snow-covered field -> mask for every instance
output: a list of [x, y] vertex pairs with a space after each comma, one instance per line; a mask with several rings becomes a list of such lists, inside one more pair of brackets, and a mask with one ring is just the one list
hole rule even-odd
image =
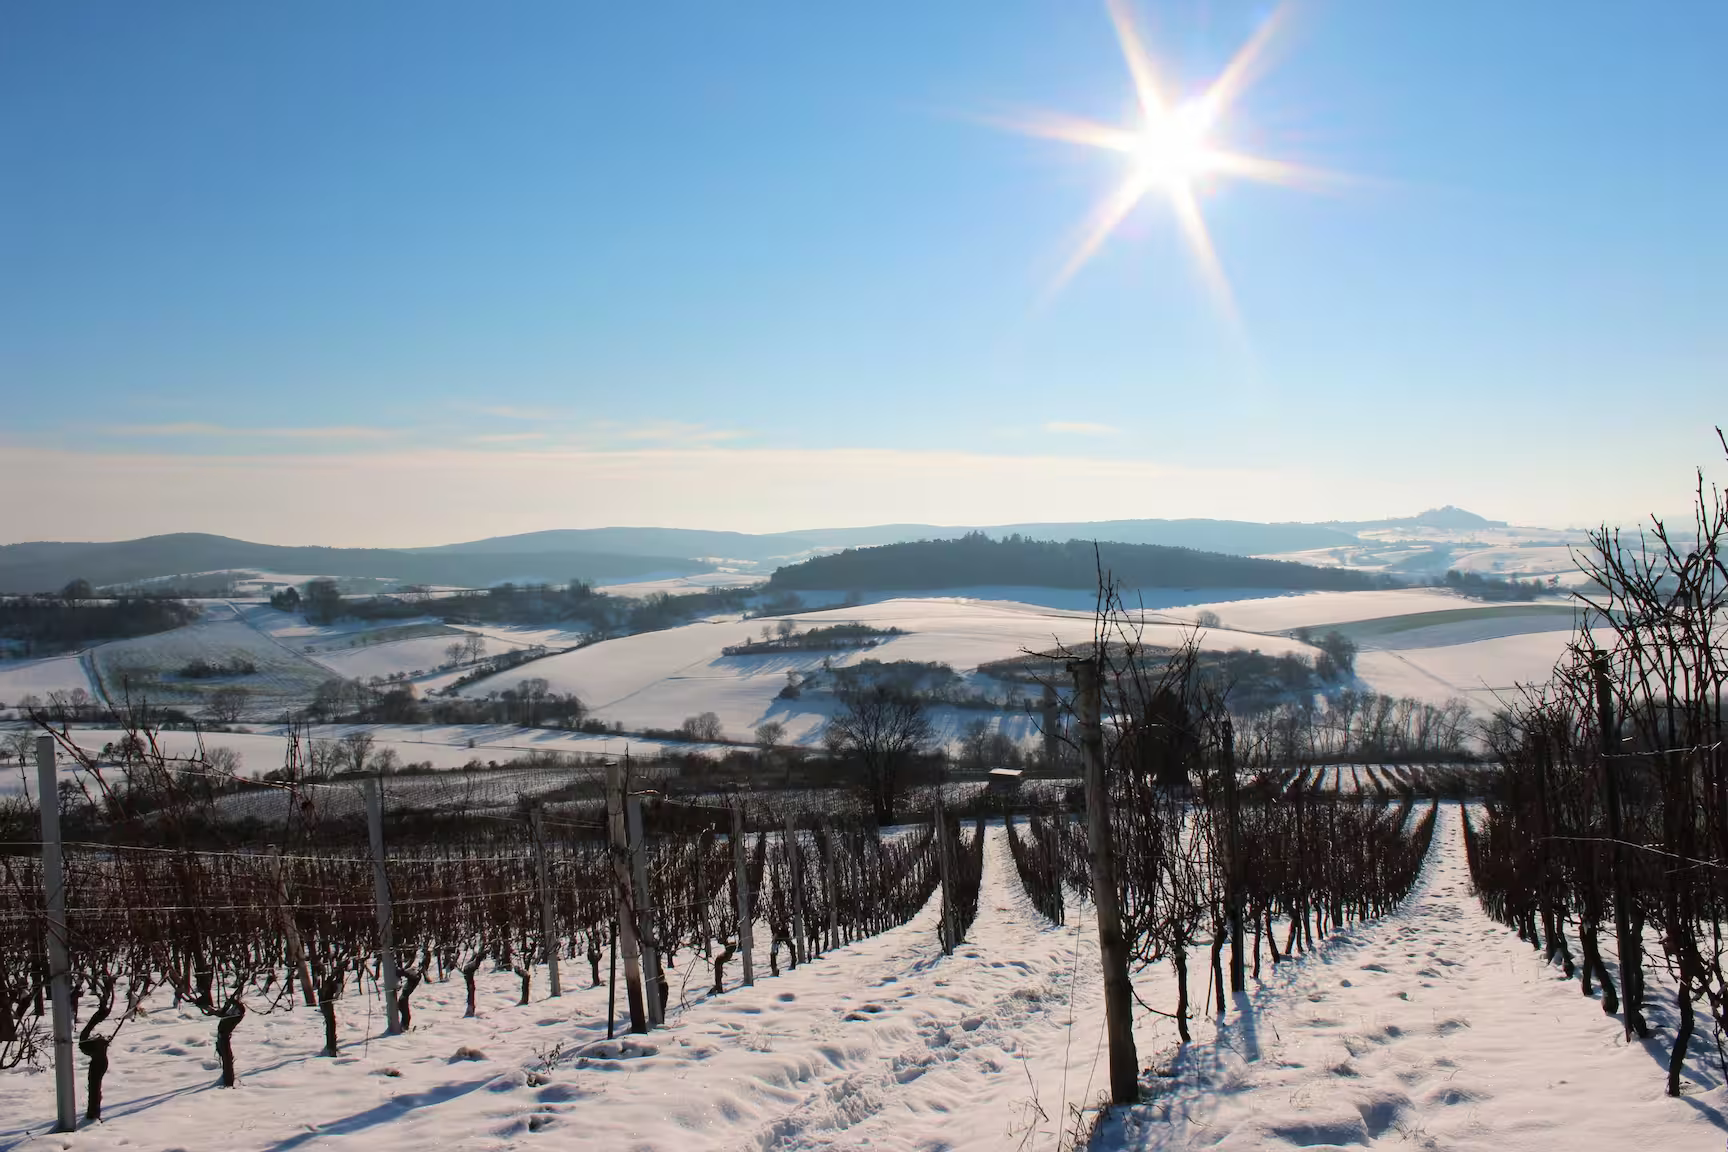
[[[1013, 601], [949, 597], [901, 598], [787, 617], [804, 628], [854, 621], [905, 632], [867, 650], [725, 657], [720, 649], [752, 637], [757, 621], [711, 621], [615, 640], [534, 663], [470, 685], [467, 695], [502, 690], [529, 676], [544, 677], [555, 691], [577, 693], [603, 719], [634, 727], [674, 728], [689, 716], [713, 710], [731, 738], [744, 738], [767, 719], [786, 724], [788, 740], [815, 743], [832, 707], [832, 698], [814, 693], [794, 701], [777, 697], [789, 673], [810, 674], [829, 662], [839, 666], [867, 659], [945, 662], [964, 675], [986, 663], [1090, 637], [1092, 612]], [[1495, 690], [1546, 678], [1570, 639], [1573, 614], [1567, 605], [1549, 603], [1488, 605], [1437, 589], [1260, 597], [1146, 612], [1146, 640], [1175, 644], [1201, 610], [1217, 611], [1223, 625], [1201, 635], [1205, 647], [1255, 649], [1272, 653], [1312, 651], [1283, 634], [1300, 627], [1344, 629], [1363, 646], [1357, 671], [1364, 688], [1441, 703], [1460, 695], [1492, 711]], [[975, 717], [939, 709], [934, 718], [942, 736], [952, 739]], [[1030, 735], [1030, 723], [1008, 717], [1003, 723], [1016, 736]]]
[[[600, 719], [632, 730], [677, 728], [687, 717], [714, 711], [729, 739], [747, 739], [764, 720], [782, 722], [791, 741], [815, 744], [833, 707], [833, 696], [815, 691], [795, 700], [779, 696], [789, 676], [865, 660], [939, 662], [972, 679], [979, 665], [1086, 639], [1092, 631], [1091, 594], [1004, 588], [967, 590], [981, 595], [894, 598], [786, 617], [803, 629], [851, 621], [903, 631], [870, 649], [725, 657], [721, 649], [754, 637], [762, 622], [721, 617], [574, 649], [583, 634], [559, 627], [483, 626], [453, 628], [429, 619], [315, 626], [260, 604], [210, 603], [201, 622], [170, 633], [96, 646], [89, 655], [111, 697], [125, 675], [148, 684], [152, 700], [198, 708], [226, 678], [188, 681], [173, 674], [193, 657], [216, 661], [242, 656], [258, 664], [258, 674], [233, 680], [255, 693], [246, 714], [262, 719], [306, 698], [325, 679], [412, 676], [421, 692], [440, 691], [463, 673], [441, 669], [449, 644], [478, 632], [491, 654], [532, 645], [569, 650], [465, 686], [464, 695], [485, 696], [531, 678], [545, 678], [554, 692], [577, 694]], [[1545, 680], [1569, 640], [1576, 613], [1563, 601], [1490, 605], [1435, 588], [1343, 593], [1268, 594], [1253, 590], [1214, 594], [1205, 604], [1182, 590], [1149, 591], [1143, 598], [1148, 642], [1174, 644], [1203, 612], [1215, 612], [1222, 624], [1202, 634], [1206, 648], [1313, 653], [1288, 635], [1298, 628], [1345, 631], [1363, 648], [1356, 666], [1360, 687], [1439, 703], [1461, 695], [1486, 713], [1516, 684]], [[76, 656], [47, 661], [0, 663], [0, 702], [87, 683]], [[952, 739], [983, 714], [937, 708], [932, 715], [941, 738]], [[1032, 734], [1025, 717], [1000, 716], [989, 721], [1019, 738]], [[1061, 604], [994, 598], [1016, 594]]]
[[[968, 674], [980, 665], [1091, 638], [1093, 623], [1091, 611], [1065, 610], [1009, 601], [903, 598], [787, 617], [803, 629], [849, 622], [900, 629], [906, 634], [884, 638], [875, 648], [836, 652], [795, 652], [727, 657], [721, 649], [755, 637], [760, 621], [710, 621], [614, 640], [526, 665], [467, 686], [463, 694], [479, 695], [508, 688], [527, 677], [544, 677], [553, 691], [577, 693], [601, 720], [622, 722], [627, 728], [675, 728], [688, 716], [715, 711], [729, 737], [747, 739], [756, 726], [768, 719], [785, 723], [789, 741], [814, 743], [832, 707], [831, 698], [813, 695], [793, 701], [777, 698], [790, 672], [812, 673], [828, 662], [839, 667], [863, 660], [941, 662]], [[1306, 650], [1289, 638], [1214, 631], [1203, 639], [1210, 648], [1252, 647], [1271, 652]], [[1173, 643], [1186, 631], [1180, 624], [1153, 620], [1146, 629], [1148, 643]], [[967, 717], [937, 715], [938, 727], [958, 731]]]
[[[134, 697], [146, 696], [154, 703], [193, 708], [203, 707], [215, 690], [230, 685], [242, 686], [252, 694], [248, 712], [269, 714], [302, 704], [321, 683], [333, 676], [330, 670], [283, 641], [256, 626], [244, 608], [223, 602], [207, 604], [203, 618], [189, 626], [153, 635], [101, 644], [90, 650], [102, 689], [109, 698], [118, 702], [128, 690]], [[183, 678], [177, 673], [194, 659], [220, 664], [243, 659], [256, 667], [252, 674], [194, 679]]]
[[[989, 829], [980, 910], [967, 943], [945, 958], [936, 944], [935, 902], [906, 925], [828, 955], [745, 990], [734, 961], [723, 996], [706, 997], [707, 968], [696, 962], [673, 974], [676, 1005], [662, 1031], [607, 1042], [605, 989], [590, 987], [585, 963], [565, 961], [565, 996], [547, 1000], [544, 971], [535, 973], [533, 1003], [517, 1007], [509, 973], [483, 973], [479, 1017], [462, 1019], [460, 980], [421, 986], [411, 1033], [386, 1037], [374, 990], [354, 991], [340, 1006], [343, 1054], [322, 1059], [319, 1017], [305, 1008], [248, 1017], [234, 1036], [241, 1082], [235, 1090], [213, 1089], [212, 1022], [160, 999], [115, 1042], [105, 1122], [68, 1136], [46, 1134], [54, 1091], [48, 1075], [0, 1073], [0, 1152], [141, 1148], [261, 1152], [561, 1147], [677, 1152], [730, 1149], [1053, 1150], [1064, 1148], [1105, 1085], [1095, 929], [1083, 912], [1061, 929], [1042, 920], [1020, 890], [1000, 826]], [[1202, 1003], [1194, 1042], [1180, 1049], [1161, 1011], [1172, 1003], [1166, 964], [1139, 975], [1136, 1026], [1145, 1102], [1106, 1119], [1094, 1149], [1374, 1147], [1705, 1151], [1723, 1146], [1728, 1096], [1698, 1042], [1684, 1099], [1661, 1095], [1663, 1038], [1627, 1046], [1617, 1022], [1480, 909], [1469, 889], [1457, 808], [1445, 809], [1425, 877], [1398, 913], [1336, 933], [1315, 954], [1264, 971], [1218, 1026]], [[1205, 997], [1204, 965], [1195, 964], [1197, 997]]]
[[[718, 752], [721, 746], [692, 743], [677, 743], [502, 725], [313, 725], [309, 735], [316, 740], [338, 740], [358, 730], [372, 734], [374, 755], [393, 749], [401, 763], [430, 763], [434, 769], [457, 769], [477, 760], [483, 765], [506, 765], [535, 753], [614, 755], [629, 750], [638, 755], [651, 755], [662, 750]], [[240, 756], [239, 772], [248, 776], [282, 767], [288, 741], [279, 726], [255, 725], [252, 731], [198, 733], [171, 729], [157, 733], [159, 744], [170, 757], [185, 757], [197, 752], [200, 740], [206, 750], [228, 748]], [[124, 737], [119, 729], [73, 725], [71, 734], [80, 748], [93, 752]], [[0, 795], [21, 790], [21, 778], [16, 769], [0, 773]], [[73, 773], [69, 760], [63, 762], [63, 776]]]
[[713, 572], [669, 577], [600, 586], [595, 590], [606, 594], [644, 598], [659, 593], [679, 595], [722, 588], [746, 587], [763, 583], [766, 579], [766, 573], [723, 570]]
[[1546, 683], [1574, 635], [1567, 631], [1540, 631], [1449, 645], [1364, 651], [1357, 656], [1357, 675], [1379, 691], [1396, 696], [1411, 696], [1437, 704], [1455, 696], [1468, 699], [1480, 715], [1490, 715], [1502, 702], [1517, 699], [1519, 686]]
[[88, 692], [94, 691], [82, 659], [77, 653], [50, 657], [9, 660], [0, 659], [0, 704], [15, 706], [29, 695], [44, 699], [52, 692], [81, 688]]
[[1373, 571], [1392, 571], [1407, 575], [1438, 576], [1450, 570], [1500, 577], [1558, 579], [1562, 586], [1581, 586], [1589, 581], [1578, 571], [1575, 555], [1588, 549], [1588, 533], [1573, 529], [1550, 529], [1514, 526], [1447, 529], [1421, 525], [1409, 525], [1391, 528], [1365, 529], [1358, 534], [1362, 543], [1277, 554], [1268, 558]]
[[1534, 616], [1552, 611], [1553, 604], [1489, 604], [1443, 589], [1413, 588], [1375, 591], [1297, 593], [1201, 603], [1167, 615], [1190, 621], [1203, 609], [1216, 612], [1224, 628], [1253, 632], [1284, 632], [1304, 627], [1318, 630], [1372, 620], [1389, 620], [1435, 613], [1461, 613], [1479, 617], [1488, 608], [1490, 616], [1508, 610]]

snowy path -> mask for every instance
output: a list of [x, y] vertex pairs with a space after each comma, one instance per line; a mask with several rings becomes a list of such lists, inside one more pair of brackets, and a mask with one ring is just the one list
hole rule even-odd
[[1722, 1149], [1728, 1100], [1703, 1055], [1709, 1041], [1694, 1044], [1696, 1081], [1683, 1101], [1663, 1097], [1664, 1047], [1624, 1044], [1619, 1025], [1514, 934], [1486, 917], [1471, 890], [1458, 808], [1445, 806], [1426, 877], [1404, 907], [1389, 917], [1333, 936], [1323, 950], [1281, 972], [1255, 995], [1255, 1014], [1225, 1027], [1218, 1041], [1193, 1047], [1152, 1102], [1111, 1125], [1101, 1147], [1135, 1149], [1215, 1148], [1226, 1149], [1397, 1145], [1464, 1150], [1611, 1149]]

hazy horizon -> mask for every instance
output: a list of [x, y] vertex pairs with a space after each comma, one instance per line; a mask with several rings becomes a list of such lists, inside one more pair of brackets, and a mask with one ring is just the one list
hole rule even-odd
[[[273, 544], [406, 548], [557, 529], [652, 527], [761, 533], [898, 524], [958, 526], [1149, 519], [1206, 519], [1316, 523], [1401, 518], [1449, 504], [1516, 526], [1570, 530], [1646, 522], [1651, 511], [1674, 517], [1677, 498], [1694, 479], [1692, 465], [1675, 464], [1660, 507], [1619, 517], [1564, 514], [1508, 515], [1496, 482], [1472, 483], [1468, 476], [1413, 482], [1387, 477], [1347, 501], [1305, 490], [1290, 474], [1183, 471], [1131, 460], [992, 457], [884, 452], [616, 453], [555, 456], [517, 453], [501, 458], [454, 454], [247, 458], [90, 454], [71, 463], [27, 448], [0, 457], [0, 483], [13, 492], [50, 478], [55, 501], [0, 508], [0, 544], [30, 541], [105, 541], [181, 532], [202, 532]], [[566, 498], [566, 482], [579, 491], [608, 484], [603, 508]], [[1593, 490], [1604, 508], [1617, 505], [1612, 477]], [[872, 515], [845, 498], [857, 487], [870, 488]], [[773, 502], [751, 500], [755, 491], [779, 492]], [[787, 476], [800, 478], [790, 491], [779, 491]]]

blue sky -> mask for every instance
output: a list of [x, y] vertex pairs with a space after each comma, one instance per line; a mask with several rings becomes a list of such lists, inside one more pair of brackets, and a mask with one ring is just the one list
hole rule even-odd
[[[62, 491], [52, 511], [7, 501], [0, 539], [115, 537], [194, 527], [264, 540], [408, 544], [539, 528], [633, 522], [762, 530], [911, 519], [958, 522], [1194, 515], [1300, 520], [1397, 514], [1447, 500], [1527, 523], [1584, 523], [1677, 506], [1728, 410], [1728, 139], [1728, 4], [1310, 2], [1286, 11], [1269, 67], [1219, 126], [1231, 146], [1354, 176], [1317, 193], [1233, 181], [1206, 188], [1202, 206], [1240, 313], [1232, 325], [1207, 294], [1167, 203], [1154, 195], [1059, 293], [1048, 291], [1087, 214], [1124, 176], [1119, 155], [992, 129], [990, 121], [1046, 110], [1127, 123], [1134, 93], [1104, 5], [1064, 0], [870, 4], [13, 3], [0, 12], [0, 448], [0, 482]], [[1135, 7], [1168, 85], [1198, 92], [1275, 9], [1216, 0]], [[375, 487], [417, 494], [387, 520], [345, 495]]]

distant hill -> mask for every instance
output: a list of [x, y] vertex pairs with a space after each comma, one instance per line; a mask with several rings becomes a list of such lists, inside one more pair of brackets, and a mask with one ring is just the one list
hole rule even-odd
[[[994, 585], [1020, 585], [1059, 588], [1094, 588], [1097, 573], [1092, 542], [1077, 540], [1060, 543], [1018, 537], [996, 540], [978, 533], [963, 538], [913, 542], [841, 551], [779, 569], [771, 576], [770, 591], [817, 590], [880, 591], [936, 589]], [[1157, 545], [1100, 543], [1097, 556], [1125, 587], [1260, 588], [1283, 590], [1355, 590], [1389, 586], [1387, 578], [1363, 572]]]
[[37, 542], [0, 546], [0, 593], [55, 591], [77, 577], [99, 586], [126, 584], [180, 574], [228, 569], [259, 569], [286, 573], [354, 577], [380, 577], [418, 583], [482, 586], [508, 581], [564, 582], [576, 578], [598, 581], [619, 581], [665, 573], [686, 574], [713, 570], [711, 564], [668, 557], [568, 551], [438, 555], [382, 549], [274, 546], [207, 534], [185, 533], [108, 543]]
[[550, 530], [409, 550], [421, 554], [499, 554], [608, 553], [681, 559], [695, 556], [757, 561], [801, 555], [819, 548], [822, 543], [792, 534], [758, 535], [738, 532], [646, 527], [610, 527], [606, 528]]
[[37, 542], [0, 546], [0, 592], [55, 590], [79, 576], [100, 587], [223, 569], [262, 569], [286, 573], [381, 577], [419, 583], [483, 586], [504, 582], [564, 582], [574, 577], [614, 583], [652, 576], [712, 571], [716, 559], [759, 565], [783, 564], [831, 549], [861, 549], [922, 541], [943, 541], [980, 531], [997, 538], [1015, 535], [1043, 541], [1095, 540], [1118, 545], [1155, 546], [1248, 557], [1360, 544], [1356, 532], [1378, 528], [1423, 526], [1457, 531], [1505, 525], [1448, 505], [1413, 517], [1365, 522], [1277, 523], [1208, 519], [1132, 519], [1086, 522], [1028, 522], [984, 527], [892, 524], [760, 534], [680, 528], [618, 527], [549, 530], [410, 549], [283, 547], [197, 533], [179, 533], [111, 543]]
[[644, 527], [550, 530], [411, 550], [423, 554], [555, 553], [575, 550], [679, 558], [695, 556], [758, 562], [801, 557], [824, 549], [868, 547], [919, 540], [950, 539], [976, 530], [998, 537], [1016, 534], [1046, 540], [1095, 539], [1126, 543], [1159, 544], [1246, 555], [1305, 550], [1359, 543], [1355, 536], [1337, 527], [1290, 523], [1276, 524], [1204, 519], [1167, 520], [1137, 519], [1094, 522], [1052, 522], [983, 526], [943, 526], [923, 524], [894, 524], [847, 528], [820, 528], [768, 534]]
[[1485, 528], [1508, 528], [1508, 522], [1492, 520], [1452, 505], [1442, 507], [1427, 510], [1416, 516], [1361, 522], [1338, 522], [1335, 527], [1357, 531], [1403, 527], [1424, 527], [1451, 530], [1467, 530]]

